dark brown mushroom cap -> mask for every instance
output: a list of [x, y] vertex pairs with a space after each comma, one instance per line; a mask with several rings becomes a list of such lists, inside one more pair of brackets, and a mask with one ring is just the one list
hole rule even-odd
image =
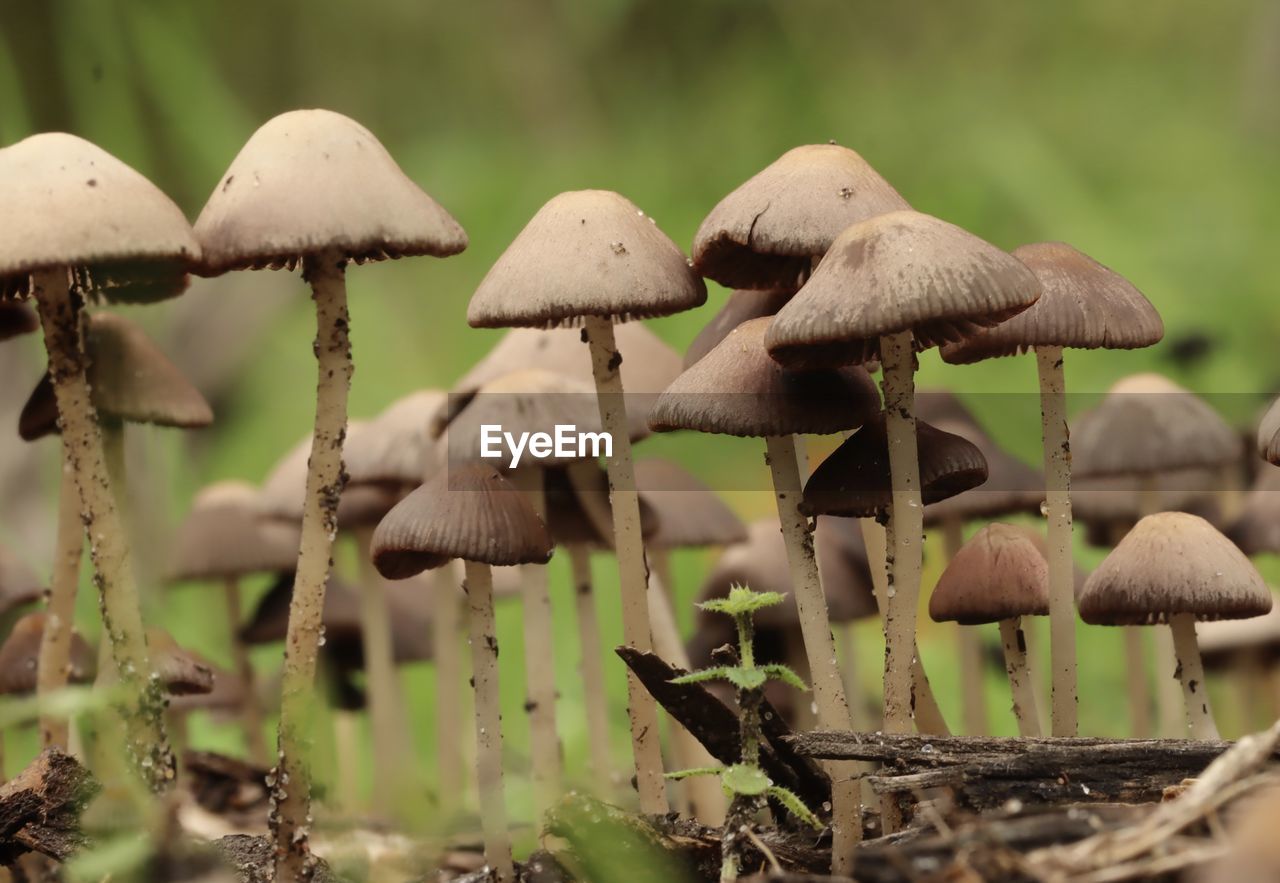
[[[87, 372], [93, 403], [100, 417], [110, 420], [180, 428], [203, 428], [213, 421], [212, 410], [203, 396], [137, 324], [125, 318], [107, 313], [95, 313], [90, 318], [86, 335], [86, 347], [89, 359]], [[47, 372], [25, 403], [19, 419], [19, 435], [29, 441], [58, 432], [56, 399]]]
[[38, 575], [18, 556], [8, 546], [0, 545], [0, 618], [17, 608], [34, 603], [42, 598], [46, 586]]
[[[893, 502], [885, 421], [882, 412], [846, 440], [815, 469], [805, 486], [801, 508], [806, 514], [872, 517], [889, 509]], [[988, 468], [980, 450], [971, 441], [916, 420], [922, 499], [927, 506], [980, 485], [987, 479]]]
[[562, 193], [543, 206], [496, 262], [475, 291], [468, 308], [468, 322], [474, 327], [548, 327], [579, 324], [584, 316], [606, 317], [616, 323], [677, 313], [702, 305], [707, 297], [704, 283], [690, 268], [681, 250], [639, 209], [623, 196], [609, 191], [587, 190]]
[[1138, 374], [1123, 379], [1114, 385], [1096, 408], [1081, 414], [1072, 426], [1073, 473], [1080, 477], [1157, 474], [1182, 469], [1214, 467], [1239, 460], [1241, 452], [1241, 439], [1209, 404], [1192, 393], [1158, 374]]
[[[240, 630], [240, 639], [250, 645], [272, 643], [285, 640], [295, 577], [295, 573], [290, 570], [278, 575], [271, 587], [260, 599], [252, 614]], [[360, 605], [359, 590], [330, 573], [327, 583], [321, 621], [323, 627], [326, 646], [331, 642], [349, 638], [358, 639], [360, 634]]]
[[964, 625], [975, 625], [1026, 616], [1043, 616], [1049, 613], [1049, 583], [1048, 565], [1041, 551], [1027, 533], [1011, 525], [993, 523], [984, 527], [959, 549], [939, 578], [929, 600], [929, 615], [935, 622], [954, 621]]
[[210, 672], [212, 679], [212, 689], [206, 693], [192, 693], [171, 695], [168, 711], [181, 714], [201, 710], [216, 712], [233, 712], [241, 709], [247, 697], [244, 681], [233, 672], [211, 663], [200, 654], [189, 654]]
[[657, 529], [645, 538], [646, 546], [655, 549], [668, 549], [731, 545], [747, 540], [746, 527], [733, 511], [706, 485], [677, 463], [668, 460], [651, 458], [637, 461], [635, 465], [636, 482], [642, 499], [653, 509]]
[[1259, 424], [1257, 436], [1257, 447], [1259, 455], [1265, 460], [1273, 465], [1280, 465], [1280, 398], [1277, 398], [1266, 411]]
[[41, 133], [0, 150], [0, 202], [5, 208], [0, 224], [0, 298], [29, 295], [31, 272], [59, 267], [88, 268], [94, 293], [113, 301], [145, 301], [174, 296], [185, 288], [185, 272], [199, 260], [201, 250], [182, 211], [145, 177], [88, 141], [66, 133]]
[[173, 560], [169, 577], [172, 581], [229, 579], [255, 573], [291, 570], [297, 561], [301, 530], [295, 525], [278, 520], [264, 518], [258, 490], [246, 481], [224, 481], [208, 486], [197, 494], [188, 515], [178, 529], [173, 545]]
[[823, 255], [844, 229], [874, 216], [910, 208], [906, 200], [855, 151], [836, 144], [802, 146], [792, 149], [726, 196], [708, 215], [696, 233], [693, 246], [693, 263], [698, 273], [729, 287], [756, 288], [795, 286], [809, 270], [812, 258]]
[[937, 429], [963, 437], [976, 446], [987, 464], [988, 478], [981, 486], [955, 495], [926, 507], [924, 517], [926, 527], [940, 524], [950, 519], [963, 521], [992, 519], [1020, 513], [1037, 514], [1045, 497], [1043, 474], [1006, 451], [985, 433], [975, 421], [940, 420], [931, 424]]
[[1246, 555], [1252, 556], [1267, 553], [1280, 553], [1280, 468], [1268, 465], [1263, 467], [1246, 496], [1238, 516], [1224, 532]]
[[686, 370], [661, 395], [649, 415], [649, 426], [659, 432], [683, 429], [745, 437], [763, 437], [805, 433], [828, 434], [855, 428], [874, 416], [879, 407], [879, 395], [869, 375], [858, 366], [812, 371], [789, 370], [771, 359], [764, 345], [772, 316], [746, 321], [731, 331], [712, 351]]
[[1127, 279], [1069, 245], [1057, 242], [1022, 245], [1011, 253], [1034, 272], [1042, 284], [1042, 296], [1032, 306], [1007, 321], [941, 348], [943, 361], [960, 365], [994, 357], [1017, 355], [1034, 347], [1051, 346], [1087, 349], [1134, 349], [1153, 345], [1162, 339], [1164, 330], [1160, 316], [1148, 299]]
[[148, 654], [154, 673], [158, 676], [166, 692], [173, 696], [205, 695], [212, 692], [214, 687], [214, 673], [211, 666], [203, 659], [181, 647], [168, 632], [158, 628], [148, 628], [147, 632]]
[[38, 317], [33, 310], [19, 302], [0, 300], [0, 342], [31, 333], [37, 330], [40, 326]]
[[[594, 549], [613, 549], [614, 537], [611, 531], [602, 535], [588, 513], [583, 496], [590, 494], [598, 498], [594, 504], [609, 512], [609, 485], [607, 471], [601, 466], [580, 473], [584, 486], [575, 485], [564, 468], [550, 468], [544, 472], [544, 488], [547, 511], [547, 528], [557, 546], [584, 545]], [[647, 540], [658, 530], [658, 516], [651, 501], [642, 492], [639, 501], [642, 536]], [[513, 568], [494, 568], [495, 596], [500, 596], [498, 581], [500, 574]], [[579, 464], [574, 468], [583, 469], [587, 464]]]
[[1246, 619], [1226, 620], [1204, 623], [1197, 628], [1197, 639], [1206, 670], [1229, 668], [1233, 662], [1243, 657], [1251, 655], [1264, 665], [1271, 663], [1280, 655], [1280, 606], [1274, 603], [1275, 594], [1273, 592], [1273, 607], [1267, 614]]
[[448, 398], [443, 391], [426, 389], [414, 392], [395, 401], [367, 424], [367, 430], [345, 440], [342, 460], [349, 476], [349, 485], [378, 484], [394, 487], [414, 487], [421, 483], [438, 462], [436, 442], [431, 430], [432, 421]]
[[1081, 617], [1086, 623], [1102, 625], [1137, 625], [1164, 622], [1173, 614], [1192, 614], [1199, 620], [1244, 619], [1265, 614], [1272, 608], [1272, 597], [1257, 569], [1237, 547], [1205, 520], [1189, 513], [1163, 512], [1143, 518], [1089, 577], [1077, 601]]
[[375, 566], [387, 579], [402, 579], [442, 565], [455, 558], [492, 565], [539, 564], [548, 561], [554, 548], [546, 527], [516, 488], [489, 465], [473, 463], [452, 466], [407, 496], [388, 513], [374, 532], [371, 549]]
[[774, 315], [794, 294], [794, 289], [773, 289], [759, 290], [741, 289], [732, 292], [720, 309], [700, 331], [686, 351], [683, 362], [685, 368], [690, 367], [718, 345], [732, 330], [748, 320]]
[[[309, 458], [312, 440], [309, 434], [285, 454], [264, 481], [260, 495], [263, 517], [300, 524], [302, 520]], [[382, 484], [357, 484], [345, 486], [339, 500], [337, 515], [337, 528], [342, 531], [375, 525], [399, 499], [399, 489]], [[352, 420], [347, 425], [347, 440], [362, 445], [361, 436], [370, 431], [368, 422]]]
[[331, 111], [314, 109], [288, 112], [270, 119], [249, 138], [217, 185], [194, 226], [204, 252], [201, 272], [213, 275], [236, 269], [291, 267], [304, 257], [332, 250], [357, 263], [417, 255], [448, 256], [464, 251], [469, 241], [461, 226], [437, 203], [406, 176], [375, 136], [359, 123]]
[[[26, 695], [36, 691], [39, 650], [42, 643], [47, 614], [41, 611], [28, 614], [17, 620], [0, 649], [0, 695]], [[95, 674], [96, 654], [77, 631], [73, 630], [69, 664], [68, 681], [74, 685], [91, 682]]]
[[916, 349], [925, 349], [969, 336], [979, 329], [997, 324], [1028, 308], [1039, 297], [1040, 284], [1034, 273], [1014, 257], [955, 225], [918, 212], [902, 211], [878, 216], [850, 227], [838, 237], [806, 283], [778, 313], [765, 341], [772, 356], [783, 363], [802, 365], [859, 363], [878, 355], [881, 336], [912, 330]]

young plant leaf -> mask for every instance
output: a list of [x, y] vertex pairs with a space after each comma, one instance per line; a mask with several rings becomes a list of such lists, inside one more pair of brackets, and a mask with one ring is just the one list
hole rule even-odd
[[734, 616], [749, 616], [761, 609], [779, 604], [784, 600], [785, 595], [775, 592], [756, 592], [744, 586], [732, 586], [727, 597], [710, 600], [699, 604], [700, 608], [709, 612], [716, 612]]
[[801, 800], [798, 796], [789, 790], [780, 786], [772, 786], [767, 789], [767, 795], [780, 804], [789, 812], [799, 820], [818, 830], [822, 830], [823, 824], [817, 817]]
[[671, 679], [670, 684], [693, 684], [716, 680], [731, 681], [728, 667], [714, 667], [696, 671]]
[[802, 679], [792, 670], [788, 666], [781, 664], [767, 664], [758, 669], [769, 679], [780, 681], [802, 691], [807, 691], [808, 687]]
[[743, 796], [756, 796], [766, 793], [772, 786], [772, 782], [760, 768], [746, 764], [735, 764], [726, 768], [721, 775], [721, 783], [727, 792]]

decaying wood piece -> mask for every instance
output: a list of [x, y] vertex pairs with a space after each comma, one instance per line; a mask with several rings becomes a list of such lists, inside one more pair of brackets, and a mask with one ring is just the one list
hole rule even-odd
[[80, 831], [79, 820], [81, 811], [100, 789], [99, 784], [75, 758], [54, 746], [43, 752], [16, 777], [0, 787], [0, 866], [6, 866], [23, 853], [34, 852], [63, 861], [87, 843]]

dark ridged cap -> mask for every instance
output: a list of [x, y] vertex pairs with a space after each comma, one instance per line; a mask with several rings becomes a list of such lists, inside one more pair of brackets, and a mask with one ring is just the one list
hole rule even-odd
[[226, 579], [255, 573], [291, 570], [296, 563], [300, 541], [300, 529], [294, 525], [263, 517], [258, 490], [247, 481], [223, 481], [206, 487], [196, 495], [191, 510], [177, 531], [170, 577], [173, 581]]
[[686, 351], [683, 362], [685, 368], [690, 367], [718, 345], [732, 330], [748, 320], [773, 315], [795, 294], [793, 289], [772, 289], [760, 290], [740, 289], [732, 292], [721, 308], [701, 330]]
[[1040, 549], [1025, 531], [1007, 524], [994, 523], [986, 526], [960, 548], [939, 578], [929, 601], [929, 615], [935, 622], [954, 621], [964, 625], [973, 625], [1032, 615], [1043, 616], [1049, 613], [1049, 579], [1047, 563]]
[[[16, 621], [0, 649], [0, 695], [26, 695], [36, 691], [39, 651], [43, 638], [47, 614], [42, 611], [25, 615]], [[69, 666], [69, 683], [81, 684], [91, 682], [95, 674], [96, 654], [77, 632], [73, 630]]]
[[942, 420], [931, 423], [935, 428], [964, 438], [976, 446], [987, 464], [988, 478], [982, 485], [926, 507], [924, 516], [925, 526], [933, 526], [951, 519], [963, 521], [992, 519], [1020, 513], [1037, 514], [1045, 497], [1043, 475], [1006, 451], [991, 438], [971, 418], [967, 420]]
[[642, 499], [653, 509], [657, 529], [645, 538], [647, 546], [657, 549], [667, 549], [729, 545], [747, 540], [746, 528], [738, 517], [710, 488], [681, 466], [669, 460], [645, 459], [635, 463], [636, 482]]

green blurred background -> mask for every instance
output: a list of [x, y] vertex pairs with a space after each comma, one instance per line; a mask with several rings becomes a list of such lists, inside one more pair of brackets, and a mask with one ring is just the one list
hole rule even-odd
[[[449, 261], [419, 259], [355, 268], [349, 273], [356, 371], [350, 413], [365, 418], [416, 387], [446, 387], [500, 336], [466, 327], [465, 304], [486, 269], [543, 202], [565, 188], [601, 187], [624, 192], [686, 249], [702, 216], [726, 193], [793, 145], [833, 139], [857, 149], [915, 205], [1009, 248], [1033, 239], [1065, 239], [1127, 275], [1147, 293], [1167, 321], [1163, 345], [1133, 353], [1071, 353], [1066, 369], [1079, 408], [1122, 375], [1154, 368], [1213, 399], [1245, 426], [1280, 382], [1273, 354], [1280, 325], [1280, 260], [1280, 3], [1273, 0], [1035, 3], [853, 3], [836, 0], [528, 0], [524, 2], [128, 2], [121, 0], [0, 1], [0, 145], [42, 130], [67, 130], [88, 138], [148, 175], [194, 218], [227, 164], [257, 125], [284, 109], [320, 106], [347, 113], [372, 129], [409, 174], [456, 216], [470, 234], [471, 248]], [[279, 456], [309, 430], [314, 406], [313, 311], [296, 274], [254, 273], [198, 282], [177, 302], [131, 311], [208, 394], [218, 416], [215, 427], [185, 436], [144, 429], [129, 442], [137, 493], [150, 499], [140, 557], [159, 562], [167, 532], [203, 483], [233, 476], [259, 481]], [[0, 537], [46, 571], [51, 542], [56, 444], [21, 445], [13, 432], [0, 435]], [[1082, 732], [1118, 734], [1124, 729], [1118, 635], [1082, 627]], [[228, 660], [219, 620], [221, 599], [195, 588], [150, 595], [150, 615], [214, 660]], [[766, 476], [757, 444], [676, 437], [645, 443], [650, 452], [675, 456], [713, 484]], [[1034, 391], [1034, 360], [1006, 359], [966, 368], [944, 367], [933, 352], [921, 358], [921, 383], [971, 393]], [[1031, 463], [1039, 459], [1038, 404], [1030, 395], [971, 397], [993, 435]], [[524, 748], [518, 610], [500, 610], [505, 705], [518, 808], [528, 805], [519, 776]], [[43, 366], [40, 342], [30, 337], [5, 348], [0, 422], [9, 426]], [[561, 717], [572, 775], [584, 753], [575, 643], [567, 623], [557, 664], [564, 696]], [[950, 632], [927, 624], [922, 645], [948, 715], [959, 720]], [[432, 675], [418, 665], [405, 672], [422, 758], [431, 755]], [[682, 350], [725, 297], [714, 285], [707, 308], [651, 323], [667, 342]], [[612, 565], [596, 561], [606, 645], [620, 640]], [[617, 758], [626, 757], [621, 666], [610, 660]], [[690, 598], [710, 559], [678, 555], [678, 590]], [[202, 746], [238, 749], [235, 730], [210, 724], [193, 731]], [[745, 518], [769, 513], [769, 494], [743, 491], [730, 498]], [[554, 562], [556, 616], [572, 614], [566, 564]], [[1004, 692], [994, 672], [989, 685], [1002, 732], [1013, 732]], [[863, 671], [875, 679], [879, 649], [875, 626], [865, 629]], [[27, 735], [10, 734], [11, 766], [35, 744]], [[92, 634], [95, 604], [83, 591], [83, 624]], [[260, 654], [264, 670], [278, 663], [279, 650]]]

